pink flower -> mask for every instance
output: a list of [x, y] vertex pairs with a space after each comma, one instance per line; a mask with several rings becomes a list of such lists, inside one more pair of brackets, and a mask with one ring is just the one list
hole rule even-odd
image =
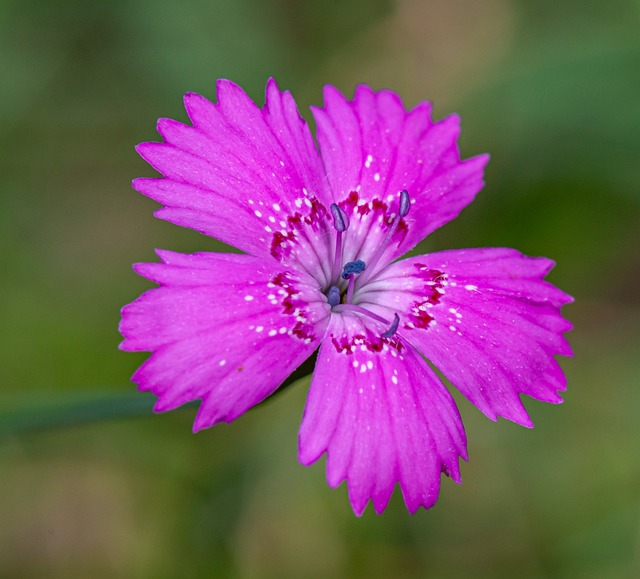
[[299, 435], [299, 461], [308, 466], [326, 452], [328, 484], [335, 487], [346, 479], [353, 510], [360, 516], [371, 498], [376, 512], [383, 512], [397, 482], [410, 512], [435, 505], [442, 472], [460, 482], [459, 457], [467, 460], [466, 437], [457, 407], [426, 358], [492, 421], [501, 416], [525, 426], [533, 426], [518, 396], [523, 393], [542, 401], [558, 403], [566, 380], [553, 355], [572, 355], [562, 333], [571, 328], [559, 309], [572, 298], [543, 280], [554, 264], [546, 258], [529, 258], [512, 249], [494, 248], [446, 251], [394, 261], [439, 227], [456, 217], [481, 189], [487, 155], [460, 161], [457, 143], [459, 118], [454, 115], [433, 123], [428, 102], [407, 113], [396, 93], [359, 86], [351, 102], [332, 87], [325, 87], [325, 108], [312, 110], [318, 127], [318, 149], [289, 92], [281, 93], [273, 80], [268, 81], [265, 106], [260, 110], [237, 85], [223, 79], [217, 83], [218, 105], [190, 92], [184, 103], [193, 127], [162, 118], [157, 127], [164, 141], [139, 144], [138, 152], [164, 177], [135, 179], [134, 188], [162, 204], [156, 216], [216, 238], [242, 250], [244, 254], [157, 252], [163, 263], [136, 264], [135, 271], [159, 285], [122, 310], [122, 350], [153, 352], [132, 378], [141, 388], [157, 395], [156, 411], [167, 411], [195, 399], [201, 400], [193, 431], [235, 419], [273, 393], [290, 374], [318, 348], [318, 356]]

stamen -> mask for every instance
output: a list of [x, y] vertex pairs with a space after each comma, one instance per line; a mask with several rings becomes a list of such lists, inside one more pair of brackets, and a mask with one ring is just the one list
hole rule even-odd
[[365, 270], [366, 266], [365, 262], [361, 260], [356, 260], [345, 264], [343, 269], [342, 276], [343, 279], [348, 279], [348, 286], [347, 290], [346, 303], [350, 304], [352, 301], [355, 285], [355, 276], [361, 273]]
[[346, 301], [347, 304], [351, 304], [353, 300], [353, 296], [355, 284], [355, 275], [350, 275], [349, 278], [348, 286], [347, 290]]
[[335, 285], [330, 287], [326, 294], [329, 305], [333, 307], [339, 304], [341, 299], [340, 293], [340, 289]]
[[344, 267], [342, 273], [342, 279], [348, 279], [349, 276], [362, 273], [365, 270], [366, 266], [365, 262], [361, 260], [356, 260], [348, 263]]
[[330, 207], [333, 218], [335, 230], [337, 231], [335, 253], [331, 276], [331, 280], [336, 280], [340, 272], [340, 265], [342, 261], [342, 233], [348, 229], [350, 223], [348, 216], [345, 211], [333, 202]]
[[410, 198], [407, 190], [402, 190], [400, 193], [400, 200], [399, 213], [400, 217], [404, 217], [408, 214], [410, 207]]
[[332, 214], [334, 222], [334, 226], [336, 230], [340, 233], [346, 231], [349, 227], [350, 222], [347, 213], [335, 203], [332, 203], [330, 207]]
[[396, 332], [398, 328], [400, 319], [398, 314], [396, 312], [394, 315], [394, 319], [389, 329], [385, 332], [381, 334], [381, 337], [385, 338], [389, 338], [393, 336]]
[[395, 233], [402, 218], [408, 214], [410, 207], [410, 199], [408, 191], [402, 190], [400, 193], [400, 197], [398, 213], [395, 217], [384, 239], [370, 260], [367, 270], [358, 280], [359, 285], [365, 284], [374, 272], [374, 267], [377, 263], [384, 252], [387, 248], [392, 238]]
[[400, 319], [397, 313], [394, 316], [394, 320], [390, 322], [384, 318], [360, 306], [352, 304], [340, 304], [335, 306], [333, 310], [335, 312], [345, 312], [352, 311], [369, 317], [388, 326], [390, 326], [388, 330], [381, 334], [381, 338], [391, 338], [397, 331]]

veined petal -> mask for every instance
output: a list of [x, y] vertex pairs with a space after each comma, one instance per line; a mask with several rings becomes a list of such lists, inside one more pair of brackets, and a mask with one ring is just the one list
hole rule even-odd
[[373, 502], [375, 511], [380, 514], [386, 507], [396, 483], [400, 485], [408, 510], [413, 513], [421, 506], [429, 508], [437, 501], [441, 471], [460, 483], [458, 456], [466, 458], [466, 440], [461, 420], [453, 399], [427, 364], [410, 345], [396, 337], [383, 339], [377, 328], [357, 316], [333, 314], [320, 350], [299, 434], [299, 458], [306, 466], [317, 460], [323, 452], [327, 452], [327, 480], [334, 487], [347, 478], [351, 504], [356, 514], [362, 514], [370, 498]]
[[326, 171], [336, 202], [341, 202], [355, 191], [362, 202], [378, 201], [389, 205], [390, 211], [396, 211], [398, 192], [406, 189], [412, 198], [412, 208], [405, 220], [408, 231], [396, 247], [391, 259], [405, 253], [430, 233], [457, 216], [473, 199], [483, 185], [483, 169], [489, 156], [483, 155], [461, 162], [457, 145], [459, 130], [459, 119], [454, 114], [437, 123], [431, 120], [431, 105], [423, 102], [407, 113], [398, 95], [386, 90], [376, 93], [366, 86], [359, 86], [352, 101], [347, 101], [335, 88], [328, 86], [325, 90], [325, 109], [313, 109], [318, 128], [317, 137]]
[[185, 94], [185, 105], [193, 126], [186, 125], [167, 119], [158, 121], [158, 131], [164, 139], [163, 143], [141, 143], [136, 150], [165, 178], [134, 180], [134, 188], [164, 205], [156, 214], [160, 218], [200, 231], [254, 255], [263, 256], [272, 255], [272, 244], [276, 232], [287, 229], [287, 217], [299, 212], [304, 217], [311, 213], [304, 202], [318, 200], [328, 207], [331, 201], [320, 158], [306, 122], [300, 117], [294, 101], [288, 92], [281, 93], [272, 78], [267, 85], [265, 106], [261, 111], [238, 86], [227, 80], [217, 81], [218, 104], [214, 104], [197, 94]]
[[153, 353], [134, 375], [133, 380], [143, 390], [149, 390], [158, 396], [155, 411], [171, 410], [191, 400], [203, 400], [193, 430], [200, 430], [221, 421], [230, 422], [272, 393], [317, 347], [327, 325], [329, 308], [324, 297], [304, 274], [294, 273], [262, 259], [245, 255], [204, 253], [188, 255], [158, 250], [162, 263], [139, 263], [135, 269], [141, 275], [159, 284], [123, 309], [120, 330], [124, 337], [121, 349], [129, 351], [149, 351]]
[[527, 257], [512, 249], [492, 248], [447, 251], [415, 257], [392, 264], [358, 294], [359, 303], [382, 316], [398, 313], [401, 319], [399, 333], [433, 363], [472, 403], [494, 421], [499, 415], [528, 427], [533, 425], [518, 396], [523, 393], [538, 400], [554, 403], [563, 401], [557, 392], [565, 389], [566, 381], [554, 355], [572, 356], [571, 348], [561, 333], [571, 330], [571, 324], [561, 316], [560, 307], [573, 299], [542, 279], [554, 265], [549, 259]]

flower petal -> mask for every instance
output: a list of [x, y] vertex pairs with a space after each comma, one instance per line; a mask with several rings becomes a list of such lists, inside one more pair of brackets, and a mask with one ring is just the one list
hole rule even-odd
[[377, 279], [371, 280], [358, 296], [361, 305], [383, 316], [399, 313], [401, 320], [399, 333], [432, 362], [472, 403], [493, 420], [500, 416], [529, 427], [533, 425], [518, 396], [523, 393], [539, 400], [552, 403], [562, 402], [558, 392], [565, 389], [566, 379], [553, 355], [571, 356], [573, 352], [561, 333], [571, 330], [571, 324], [561, 316], [560, 306], [572, 301], [571, 297], [542, 279], [554, 265], [549, 259], [527, 257], [512, 249], [492, 248], [449, 251], [414, 257], [389, 266]]
[[330, 310], [323, 295], [306, 283], [304, 274], [295, 275], [262, 259], [244, 255], [206, 253], [187, 255], [158, 250], [163, 263], [138, 264], [135, 271], [162, 286], [150, 290], [123, 309], [120, 330], [125, 338], [120, 348], [129, 351], [151, 351], [152, 355], [132, 377], [142, 390], [150, 390], [159, 397], [154, 410], [163, 411], [173, 409], [191, 400], [203, 399], [193, 430], [205, 428], [221, 421], [230, 422], [275, 391], [285, 378], [312, 354], [324, 332]]
[[453, 399], [427, 364], [411, 346], [396, 338], [382, 339], [377, 328], [367, 328], [368, 323], [356, 316], [334, 314], [321, 347], [310, 389], [299, 436], [299, 459], [306, 466], [317, 460], [322, 453], [327, 452], [327, 480], [334, 487], [347, 478], [351, 504], [357, 515], [362, 514], [369, 499], [373, 500], [375, 512], [381, 513], [386, 507], [397, 481], [400, 485], [408, 510], [413, 513], [421, 506], [429, 508], [437, 501], [441, 471], [460, 483], [458, 456], [466, 457], [466, 441], [461, 420]]
[[431, 119], [431, 104], [423, 102], [410, 112], [406, 112], [400, 99], [395, 93], [385, 90], [377, 93], [362, 85], [356, 89], [353, 101], [348, 101], [333, 87], [327, 86], [325, 90], [325, 109], [313, 109], [318, 128], [317, 136], [326, 171], [336, 202], [344, 200], [354, 191], [367, 203], [375, 199], [389, 205], [391, 210], [397, 212], [398, 192], [406, 189], [412, 198], [412, 208], [405, 220], [409, 231], [394, 253], [394, 257], [404, 254], [430, 233], [457, 216], [473, 199], [483, 185], [483, 169], [489, 156], [483, 155], [461, 162], [458, 149], [459, 118], [453, 115], [434, 123]]
[[331, 201], [325, 180], [323, 167], [307, 124], [300, 116], [290, 93], [280, 91], [272, 78], [267, 85], [265, 108], [259, 109], [238, 86], [227, 80], [220, 80], [217, 85], [218, 105], [196, 94], [185, 94], [185, 107], [194, 126], [188, 126], [169, 119], [159, 119], [158, 129], [165, 143], [141, 143], [137, 149], [141, 156], [165, 177], [160, 179], [136, 179], [133, 184], [136, 190], [165, 205], [155, 215], [179, 225], [195, 229], [254, 255], [270, 255], [273, 235], [283, 227], [278, 224], [299, 209], [302, 200], [319, 198], [327, 207]]

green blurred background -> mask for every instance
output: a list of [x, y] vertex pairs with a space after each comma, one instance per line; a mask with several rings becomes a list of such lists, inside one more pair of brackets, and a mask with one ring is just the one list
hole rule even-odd
[[[640, 576], [640, 331], [640, 3], [636, 0], [484, 0], [310, 0], [155, 0], [1, 0], [0, 5], [0, 273], [0, 577], [493, 577], [627, 578]], [[358, 82], [398, 91], [408, 106], [429, 98], [439, 118], [454, 111], [463, 115], [462, 156], [491, 152], [486, 188], [461, 217], [427, 239], [420, 250], [503, 245], [558, 261], [549, 279], [577, 298], [564, 312], [576, 325], [569, 337], [577, 356], [562, 361], [570, 382], [563, 406], [526, 402], [537, 428], [530, 430], [502, 421], [494, 425], [466, 401], [459, 401], [469, 440], [471, 463], [463, 465], [463, 486], [446, 479], [436, 508], [409, 516], [397, 491], [383, 517], [368, 510], [360, 520], [352, 514], [344, 485], [335, 491], [326, 486], [323, 461], [307, 469], [297, 463], [297, 432], [308, 383], [304, 380], [232, 424], [192, 435], [193, 408], [154, 416], [151, 397], [136, 392], [128, 378], [145, 357], [117, 351], [119, 308], [151, 285], [133, 274], [131, 262], [154, 260], [154, 247], [183, 251], [220, 250], [216, 241], [152, 218], [156, 204], [131, 190], [130, 179], [154, 173], [132, 150], [137, 142], [156, 139], [155, 120], [162, 115], [186, 121], [180, 95], [190, 89], [213, 99], [215, 78], [231, 77], [261, 103], [267, 76], [292, 92], [307, 119], [309, 104], [321, 104], [322, 85], [331, 83], [350, 95]]]

